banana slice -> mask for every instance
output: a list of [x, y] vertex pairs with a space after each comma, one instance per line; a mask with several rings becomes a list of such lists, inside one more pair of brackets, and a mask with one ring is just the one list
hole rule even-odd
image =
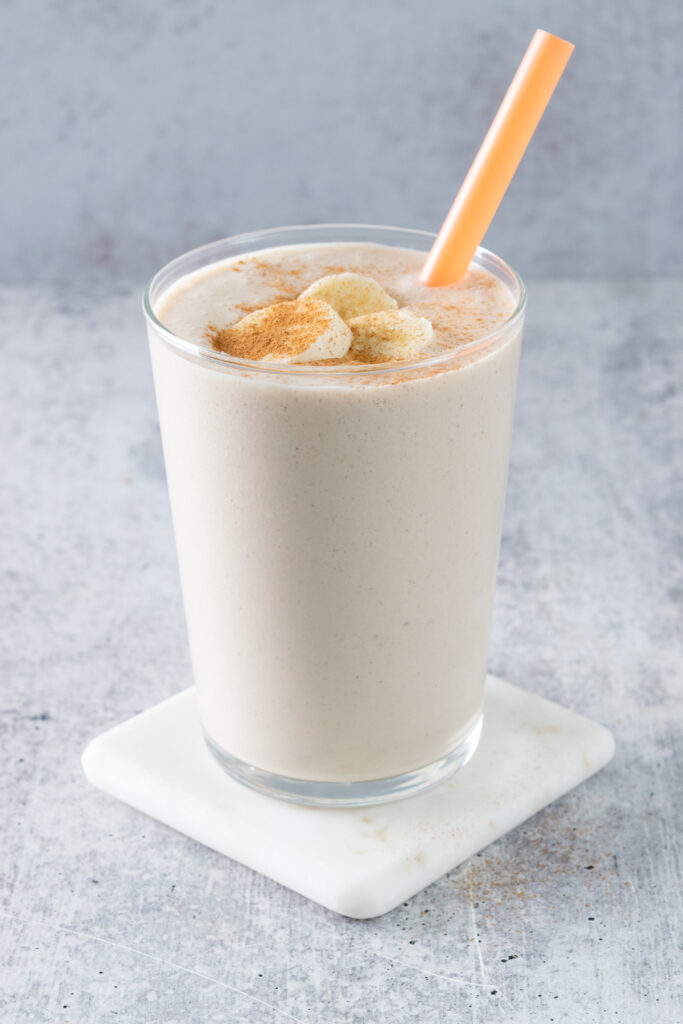
[[286, 301], [252, 312], [218, 335], [218, 347], [229, 354], [246, 359], [293, 363], [300, 363], [342, 358], [348, 352], [352, 337], [351, 330], [330, 305], [323, 301], [311, 299], [300, 300]]
[[373, 279], [351, 272], [323, 276], [300, 294], [299, 299], [318, 299], [329, 303], [344, 320], [371, 313], [397, 308], [397, 302]]
[[350, 350], [351, 357], [362, 362], [382, 362], [405, 359], [418, 355], [433, 337], [433, 327], [430, 321], [405, 309], [378, 312], [353, 318], [349, 322], [353, 337]]

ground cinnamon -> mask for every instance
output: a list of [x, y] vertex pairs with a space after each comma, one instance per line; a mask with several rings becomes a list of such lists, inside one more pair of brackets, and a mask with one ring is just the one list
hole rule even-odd
[[260, 360], [267, 357], [290, 358], [308, 349], [330, 327], [330, 308], [326, 303], [316, 300], [300, 300], [280, 302], [247, 315], [231, 327], [219, 328], [210, 325], [207, 330], [207, 337], [212, 347], [234, 357], [252, 360]]

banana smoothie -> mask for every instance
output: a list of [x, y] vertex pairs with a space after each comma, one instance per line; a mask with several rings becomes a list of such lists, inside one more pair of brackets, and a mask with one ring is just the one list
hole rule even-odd
[[304, 802], [365, 803], [417, 791], [465, 763], [478, 742], [524, 304], [521, 282], [500, 259], [482, 250], [458, 285], [429, 289], [418, 280], [430, 239], [418, 233], [371, 228], [327, 240], [322, 228], [277, 233], [275, 246], [266, 232], [254, 252], [229, 240], [183, 256], [154, 279], [148, 300], [149, 339], [199, 711], [210, 749], [230, 774], [267, 793]]

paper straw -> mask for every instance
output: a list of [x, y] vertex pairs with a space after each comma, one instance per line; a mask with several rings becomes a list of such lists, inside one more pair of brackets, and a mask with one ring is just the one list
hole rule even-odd
[[517, 71], [477, 155], [459, 191], [422, 270], [421, 281], [429, 286], [442, 286], [455, 283], [466, 273], [477, 248], [485, 234], [559, 80], [574, 48], [573, 44], [542, 30], [537, 30]]

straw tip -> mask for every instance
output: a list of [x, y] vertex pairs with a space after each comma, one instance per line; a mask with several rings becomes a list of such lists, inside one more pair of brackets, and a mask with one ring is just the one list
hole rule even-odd
[[574, 44], [563, 38], [540, 28], [535, 31], [534, 39], [543, 40], [545, 45], [553, 45], [557, 47], [558, 51], [561, 50], [565, 52], [568, 58], [575, 48]]

